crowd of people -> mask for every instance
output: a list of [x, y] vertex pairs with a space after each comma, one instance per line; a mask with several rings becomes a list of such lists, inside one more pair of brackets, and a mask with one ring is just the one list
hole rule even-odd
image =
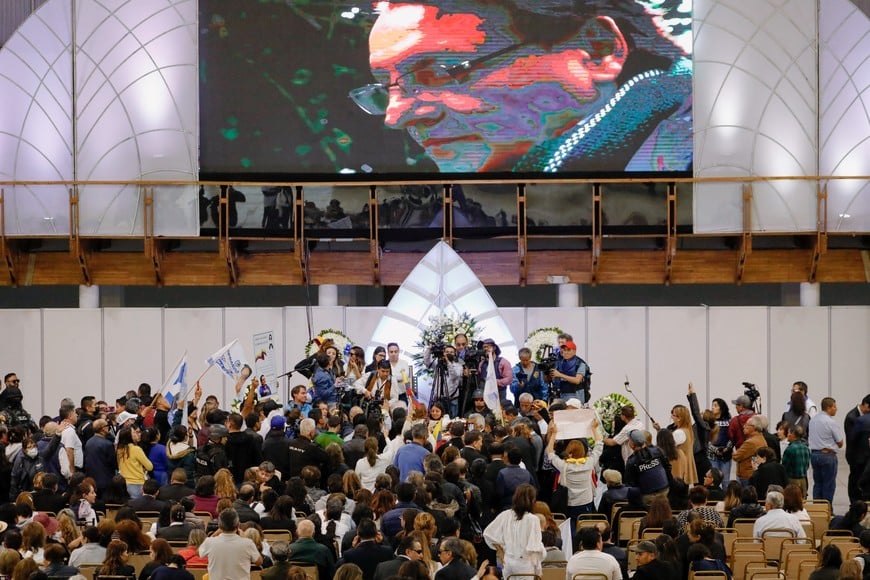
[[[503, 360], [494, 341], [481, 341], [482, 361], [467, 364], [468, 340], [461, 334], [441, 352], [425, 354], [425, 365], [455, 365], [441, 398], [424, 406], [409, 386], [410, 368], [400, 360], [398, 344], [379, 350], [369, 365], [361, 348], [352, 347], [347, 360], [327, 341], [311, 359], [311, 384], [296, 386], [285, 406], [269, 396], [258, 402], [255, 379], [224, 407], [196, 383], [191, 402], [176, 409], [144, 383], [110, 403], [91, 396], [61, 402], [57, 416], [30, 418], [17, 374], [6, 374], [0, 404], [5, 422], [0, 425], [0, 494], [9, 501], [0, 505], [0, 578], [75, 577], [82, 566], [97, 566], [97, 574], [159, 580], [192, 578], [187, 568], [207, 567], [210, 578], [249, 578], [251, 567], [262, 567], [263, 578], [305, 578], [304, 566], [316, 567], [321, 578], [462, 580], [506, 578], [513, 574], [540, 574], [543, 567], [564, 567], [567, 580], [582, 572], [606, 573], [611, 579], [628, 578], [626, 549], [618, 543], [619, 510], [646, 510], [640, 529], [661, 529], [657, 538], [635, 544], [638, 566], [633, 578], [685, 579], [691, 570], [728, 569], [718, 529], [740, 518], [756, 518], [755, 536], [773, 528], [789, 528], [802, 538], [806, 494], [832, 502], [840, 448], [845, 445], [850, 471], [850, 512], [833, 519], [831, 527], [849, 530], [870, 549], [864, 475], [870, 432], [870, 394], [847, 414], [845, 428], [835, 420], [837, 403], [827, 396], [816, 407], [802, 382], [795, 383], [787, 409], [771, 434], [768, 417], [755, 413], [750, 393], [734, 398], [735, 414], [721, 397], [703, 412], [691, 383], [685, 405], [674, 405], [667, 427], [651, 421], [649, 431], [631, 404], [622, 407], [607, 435], [595, 419], [590, 438], [563, 438], [553, 416], [559, 411], [583, 408], [588, 398], [588, 365], [578, 357], [571, 336], [562, 336], [557, 362], [543, 372], [524, 349], [516, 367]], [[502, 397], [499, 421], [476, 389], [466, 404], [462, 393], [485, 368], [491, 355]], [[595, 526], [576, 526], [583, 515], [597, 512], [607, 517]]]

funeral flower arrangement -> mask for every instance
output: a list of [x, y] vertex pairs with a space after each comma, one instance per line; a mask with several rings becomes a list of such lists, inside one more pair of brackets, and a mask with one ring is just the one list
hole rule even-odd
[[306, 344], [305, 351], [306, 356], [311, 356], [319, 351], [321, 346], [327, 339], [331, 339], [334, 343], [334, 345], [338, 351], [338, 358], [345, 359], [349, 356], [350, 350], [354, 344], [352, 340], [341, 331], [333, 329], [326, 329], [320, 331], [315, 338], [311, 340]]
[[441, 343], [448, 345], [452, 345], [457, 334], [465, 334], [468, 339], [469, 346], [474, 345], [478, 339], [479, 330], [475, 319], [467, 313], [462, 313], [457, 316], [442, 313], [442, 314], [430, 317], [428, 323], [422, 330], [420, 340], [413, 346], [419, 351], [412, 356], [413, 362], [417, 368], [417, 375], [428, 375], [432, 372], [423, 365], [424, 351], [434, 345]]
[[549, 347], [555, 349], [558, 343], [558, 336], [564, 332], [561, 328], [555, 327], [540, 328], [532, 332], [526, 339], [524, 346], [532, 351], [532, 360], [538, 363], [542, 362], [546, 348]]
[[616, 433], [613, 433], [613, 423], [615, 418], [618, 417], [621, 408], [626, 405], [632, 405], [631, 401], [626, 397], [618, 393], [612, 393], [603, 396], [595, 401], [592, 406], [597, 412], [601, 425], [608, 437], [612, 437]]

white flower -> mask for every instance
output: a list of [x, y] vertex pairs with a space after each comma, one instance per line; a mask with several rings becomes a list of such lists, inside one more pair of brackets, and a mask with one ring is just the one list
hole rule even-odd
[[536, 362], [540, 363], [544, 357], [544, 352], [548, 346], [552, 349], [557, 348], [558, 342], [558, 335], [563, 334], [563, 329], [556, 327], [549, 327], [545, 328], [540, 328], [532, 332], [526, 339], [524, 346], [530, 349], [532, 353], [532, 359]]

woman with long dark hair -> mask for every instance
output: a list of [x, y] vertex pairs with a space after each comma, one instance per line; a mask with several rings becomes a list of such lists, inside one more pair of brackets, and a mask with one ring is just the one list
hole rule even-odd
[[730, 410], [725, 400], [721, 398], [714, 398], [712, 404], [713, 417], [715, 425], [710, 435], [710, 461], [712, 466], [720, 470], [723, 474], [723, 485], [727, 485], [727, 483], [730, 479], [732, 455], [732, 446], [728, 434], [728, 427], [731, 419]]
[[135, 568], [127, 563], [129, 557], [127, 544], [119, 540], [111, 540], [106, 549], [106, 557], [102, 565], [98, 570], [96, 576], [120, 576], [135, 577]]
[[117, 451], [118, 467], [120, 474], [124, 476], [127, 483], [127, 490], [131, 497], [135, 499], [142, 496], [142, 487], [149, 471], [153, 470], [153, 465], [139, 445], [140, 435], [138, 429], [126, 428], [118, 432]]
[[546, 555], [546, 550], [542, 541], [540, 518], [532, 512], [537, 498], [535, 488], [528, 484], [522, 484], [516, 490], [513, 496], [511, 509], [501, 512], [484, 531], [484, 540], [494, 550], [503, 549], [503, 574], [506, 579], [514, 574], [535, 574], [540, 576], [542, 572], [541, 562]]
[[805, 443], [807, 438], [810, 416], [807, 411], [805, 395], [801, 391], [796, 391], [791, 394], [789, 409], [782, 414], [782, 420], [788, 422], [790, 426], [795, 426], [800, 425], [803, 429]]

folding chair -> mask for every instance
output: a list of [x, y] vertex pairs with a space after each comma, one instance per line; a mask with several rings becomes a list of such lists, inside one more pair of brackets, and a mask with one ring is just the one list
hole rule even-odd
[[589, 513], [587, 514], [582, 514], [578, 517], [577, 522], [576, 531], [578, 531], [582, 528], [587, 527], [593, 527], [599, 523], [609, 523], [605, 514]]
[[578, 573], [573, 576], [571, 580], [610, 580], [609, 576], [605, 574], [601, 573]]
[[213, 519], [213, 518], [210, 512], [206, 511], [194, 511], [193, 514], [199, 517], [203, 522], [206, 530]]
[[786, 539], [790, 540], [794, 538], [794, 534], [791, 529], [779, 528], [773, 528], [762, 532], [762, 542], [764, 546], [765, 555], [768, 560], [773, 560], [779, 562], [782, 544]]
[[732, 570], [734, 580], [744, 580], [747, 564], [755, 562], [762, 562], [766, 564], [764, 553], [761, 545], [756, 549], [735, 550], [732, 560]]
[[839, 549], [841, 556], [844, 561], [847, 559], [847, 554], [852, 550], [860, 550], [860, 543], [858, 539], [853, 537], [848, 538], [835, 538], [828, 544], [835, 546]]
[[736, 518], [733, 523], [733, 528], [736, 529], [739, 537], [751, 538], [754, 534], [755, 519], [751, 518]]
[[547, 567], [542, 567], [541, 580], [564, 580], [566, 576], [566, 570], [567, 562], [563, 562], [561, 566]]
[[787, 559], [789, 553], [795, 551], [805, 552], [810, 551], [814, 551], [815, 546], [811, 538], [784, 538], [780, 549], [780, 553], [777, 559], [782, 563]]
[[651, 541], [663, 533], [663, 528], [645, 528], [641, 535], [639, 539], [644, 540], [649, 540]]
[[508, 576], [507, 580], [541, 580], [540, 576], [533, 574], [513, 574]]
[[192, 574], [195, 580], [203, 580], [203, 578], [207, 573], [207, 568], [189, 567], [185, 569]]
[[78, 566], [79, 570], [79, 574], [86, 578], [86, 580], [93, 580], [96, 572], [102, 564], [94, 563], [83, 563]]
[[781, 566], [781, 570], [785, 573], [787, 578], [796, 578], [799, 576], [800, 566], [805, 562], [809, 562], [816, 566], [819, 560], [819, 553], [814, 549], [811, 551], [804, 551], [792, 550], [787, 553]]
[[289, 563], [292, 565], [298, 566], [303, 569], [307, 576], [308, 580], [319, 580], [319, 574], [317, 566], [313, 564], [305, 562], [296, 562], [290, 561]]
[[149, 551], [145, 551], [129, 555], [128, 564], [134, 568], [138, 574], [151, 559]]
[[636, 530], [633, 527], [635, 521], [637, 521], [639, 527], [639, 521], [647, 515], [647, 511], [635, 510], [621, 512], [618, 517], [618, 524], [619, 533], [618, 542], [622, 545], [633, 539], [637, 539], [637, 537], [633, 535]]
[[844, 530], [826, 530], [822, 535], [820, 541], [820, 550], [822, 549], [832, 542], [838, 539], [844, 539], [855, 538], [850, 531]]
[[289, 530], [264, 530], [262, 533], [264, 539], [270, 543], [276, 541], [283, 541], [292, 542], [292, 535]]
[[148, 532], [152, 523], [157, 523], [160, 515], [159, 512], [153, 511], [142, 511], [135, 514], [140, 518], [142, 529], [144, 533]]
[[773, 573], [778, 574], [779, 572], [778, 567], [767, 562], [750, 562], [746, 564], [744, 571], [744, 579], [749, 580], [757, 574], [768, 574]]
[[720, 533], [722, 536], [727, 560], [729, 561], [733, 552], [733, 543], [738, 537], [738, 531], [734, 528], [716, 528], [716, 532]]
[[758, 571], [751, 574], [747, 576], [747, 580], [786, 580], [785, 574], [775, 569], [768, 571]]
[[797, 580], [809, 580], [811, 574], [818, 567], [818, 562], [805, 561], [801, 562], [799, 566]]
[[612, 522], [616, 519], [618, 511], [622, 508], [628, 506], [628, 501], [620, 501], [622, 502], [617, 502], [613, 505], [611, 509], [610, 520]]
[[724, 572], [719, 570], [713, 571], [709, 570], [703, 571], [689, 571], [689, 580], [698, 580], [702, 579], [709, 580], [728, 580], [728, 575]]

